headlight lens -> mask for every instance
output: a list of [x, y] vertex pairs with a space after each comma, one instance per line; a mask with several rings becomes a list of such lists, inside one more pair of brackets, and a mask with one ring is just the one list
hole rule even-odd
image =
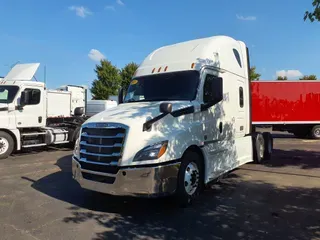
[[80, 141], [79, 137], [76, 141], [74, 148], [73, 153], [74, 156], [79, 159], [80, 157]]
[[158, 159], [166, 152], [168, 144], [168, 141], [163, 141], [146, 147], [139, 151], [135, 156], [133, 161], [138, 161], [153, 160]]

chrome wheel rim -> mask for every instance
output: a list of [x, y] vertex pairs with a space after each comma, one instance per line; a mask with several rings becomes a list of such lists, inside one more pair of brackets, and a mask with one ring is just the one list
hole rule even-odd
[[5, 153], [5, 151], [6, 153], [9, 147], [9, 143], [7, 139], [0, 137], [0, 155]]
[[188, 164], [186, 168], [184, 178], [184, 182], [185, 190], [188, 195], [193, 195], [196, 191], [199, 185], [199, 170], [197, 164], [193, 162], [192, 162]]
[[320, 138], [320, 128], [316, 128], [314, 131], [314, 134], [316, 138]]
[[263, 158], [264, 154], [264, 146], [262, 141], [258, 142], [260, 143], [259, 146], [259, 152], [260, 158]]

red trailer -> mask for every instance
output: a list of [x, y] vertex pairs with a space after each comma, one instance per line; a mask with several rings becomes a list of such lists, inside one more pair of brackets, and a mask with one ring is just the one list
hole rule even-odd
[[255, 81], [251, 82], [252, 98], [252, 122], [254, 126], [266, 126], [264, 125], [272, 126], [274, 130], [287, 131], [300, 138], [310, 137], [316, 139], [320, 139], [320, 81], [313, 80], [307, 81], [303, 80], [297, 81], [281, 81]]

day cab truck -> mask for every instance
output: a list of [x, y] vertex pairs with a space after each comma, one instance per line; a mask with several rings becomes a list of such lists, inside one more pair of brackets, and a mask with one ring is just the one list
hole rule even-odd
[[320, 81], [314, 80], [287, 81], [254, 81], [251, 83], [252, 93], [252, 120], [254, 125], [259, 126], [271, 126], [273, 130], [292, 132], [297, 138], [305, 138], [320, 139]]
[[125, 95], [123, 88], [119, 94], [119, 105], [106, 112], [102, 112], [88, 119], [82, 126], [74, 150], [72, 161], [73, 177], [83, 188], [108, 194], [115, 195], [154, 197], [172, 195], [182, 204], [187, 204], [200, 193], [204, 186], [228, 172], [244, 164], [251, 162], [260, 162], [271, 157], [273, 140], [271, 133], [259, 133], [254, 130], [251, 119], [251, 98], [249, 76], [249, 55], [245, 43], [226, 36], [215, 36], [175, 44], [159, 48], [146, 57], [137, 70]]
[[86, 92], [85, 87], [68, 85], [62, 89], [56, 90], [50, 90], [46, 88], [44, 83], [32, 80], [40, 64], [38, 63], [32, 63], [28, 64], [17, 64], [12, 69], [0, 82], [0, 159], [7, 158], [12, 152], [27, 148], [31, 148], [50, 145], [65, 144], [69, 144], [73, 147], [75, 142], [79, 135], [79, 131], [82, 123], [89, 118], [85, 116]]

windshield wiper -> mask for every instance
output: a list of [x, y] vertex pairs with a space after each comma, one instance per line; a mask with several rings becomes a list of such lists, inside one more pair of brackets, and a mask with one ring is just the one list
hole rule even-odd
[[130, 99], [129, 99], [126, 101], [124, 102], [136, 102], [136, 100], [132, 98]]

